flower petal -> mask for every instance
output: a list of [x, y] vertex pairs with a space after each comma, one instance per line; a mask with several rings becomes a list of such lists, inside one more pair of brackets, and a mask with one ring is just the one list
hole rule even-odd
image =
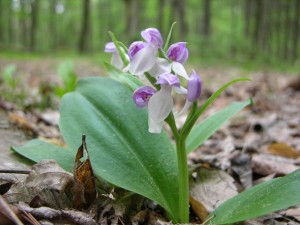
[[156, 84], [167, 85], [177, 87], [179, 88], [180, 86], [180, 81], [178, 77], [173, 74], [169, 73], [165, 73], [161, 75], [160, 75], [157, 80]]
[[109, 42], [107, 43], [106, 43], [104, 52], [117, 52], [117, 50], [115, 44], [113, 42]]
[[162, 127], [163, 126], [163, 122], [159, 122], [159, 123], [154, 122], [149, 116], [148, 121], [148, 131], [151, 133], [161, 133]]
[[122, 69], [124, 65], [122, 60], [119, 54], [117, 53], [119, 52], [113, 52], [113, 54], [111, 60], [111, 64], [117, 68], [121, 70]]
[[172, 87], [168, 85], [162, 85], [160, 90], [151, 97], [148, 104], [148, 109], [149, 117], [153, 122], [154, 124], [158, 124], [164, 121], [165, 119], [169, 114], [172, 110], [173, 106], [173, 99], [171, 93]]
[[141, 87], [136, 90], [135, 91], [132, 96], [134, 102], [137, 106], [137, 107], [141, 108], [145, 107], [148, 104], [150, 97], [157, 91], [151, 87], [147, 86], [142, 86], [144, 87]]
[[163, 42], [161, 34], [158, 29], [154, 28], [148, 28], [144, 30], [141, 33], [142, 37], [148, 42], [153, 44], [159, 48], [161, 48], [163, 44]]
[[168, 61], [169, 60], [167, 60], [163, 58], [157, 58], [156, 62], [152, 68], [148, 71], [151, 76], [156, 77], [162, 74], [166, 73], [170, 73], [171, 71], [171, 66]]
[[184, 64], [186, 61], [188, 57], [189, 53], [188, 49], [186, 47], [186, 42], [177, 42], [179, 43], [172, 44], [169, 48], [167, 52], [168, 58], [172, 60], [173, 61], [180, 62], [178, 63]]
[[193, 72], [190, 76], [190, 78], [188, 82], [188, 86], [187, 91], [188, 89], [187, 95], [187, 99], [191, 102], [195, 101], [196, 100], [200, 97], [202, 88], [202, 82], [198, 74], [194, 71]]
[[172, 62], [172, 70], [177, 74], [183, 77], [188, 80], [189, 80], [189, 77], [184, 67], [181, 63], [177, 62], [173, 61], [175, 62]]
[[129, 68], [129, 72], [134, 75], [141, 76], [146, 72], [150, 70], [154, 65], [156, 61], [157, 48], [151, 44], [148, 44], [147, 46], [140, 50], [136, 53], [131, 61]]

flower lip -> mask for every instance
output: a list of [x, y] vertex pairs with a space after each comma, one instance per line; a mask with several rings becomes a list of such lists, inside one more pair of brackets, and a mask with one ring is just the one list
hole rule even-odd
[[146, 43], [141, 41], [136, 41], [134, 42], [129, 46], [128, 53], [130, 60], [132, 60], [135, 54], [146, 46]]
[[144, 86], [139, 88], [133, 93], [132, 97], [134, 102], [137, 106], [137, 107], [142, 108], [148, 105], [149, 100], [152, 95], [155, 94], [156, 90], [153, 88], [148, 86]]
[[167, 52], [168, 58], [172, 60], [173, 61], [180, 62], [178, 63], [184, 64], [188, 58], [189, 52], [186, 46], [186, 42], [177, 42], [179, 43], [172, 44], [169, 48]]
[[202, 89], [202, 82], [198, 74], [194, 71], [193, 71], [188, 82], [187, 95], [188, 101], [192, 102], [196, 100], [200, 97]]
[[153, 44], [159, 48], [161, 48], [163, 44], [163, 42], [161, 34], [159, 30], [155, 28], [148, 28], [146, 29], [141, 32], [141, 36], [148, 42]]
[[112, 53], [117, 51], [115, 44], [113, 42], [110, 42], [106, 43], [104, 52], [112, 52]]
[[178, 87], [179, 89], [180, 85], [180, 81], [178, 77], [170, 73], [165, 73], [161, 75], [160, 75], [157, 80], [156, 84], [167, 85], [173, 86], [176, 87]]

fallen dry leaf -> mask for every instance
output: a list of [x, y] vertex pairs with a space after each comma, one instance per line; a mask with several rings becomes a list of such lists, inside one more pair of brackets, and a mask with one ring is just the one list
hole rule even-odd
[[16, 203], [21, 201], [29, 204], [33, 199], [38, 197], [41, 202], [45, 205], [50, 206], [57, 209], [69, 208], [72, 206], [70, 197], [72, 194], [70, 189], [73, 185], [74, 181], [72, 174], [68, 173], [61, 168], [54, 160], [44, 160], [33, 166], [32, 170], [24, 182], [19, 182], [12, 186], [11, 188], [4, 196], [9, 203]]
[[272, 154], [277, 155], [288, 158], [296, 159], [296, 158], [300, 157], [300, 152], [297, 151], [297, 150], [286, 143], [280, 142], [276, 143], [274, 143], [270, 144], [268, 148], [268, 152]]
[[[75, 182], [73, 189], [73, 206], [75, 209], [88, 208], [94, 202], [95, 202], [97, 195], [95, 184], [95, 180], [92, 167], [91, 165], [89, 156], [85, 140], [86, 136], [82, 134], [82, 144], [79, 148], [76, 155], [75, 160], [74, 178]], [[84, 156], [87, 158], [83, 160], [84, 161], [81, 161]]]
[[190, 180], [190, 195], [192, 199], [191, 205], [196, 215], [203, 221], [208, 213], [212, 212], [214, 209], [227, 200], [238, 194], [237, 190], [234, 184], [234, 179], [224, 171], [215, 169], [208, 169], [203, 167], [199, 167], [194, 171], [193, 176]]
[[292, 159], [288, 159], [283, 157], [266, 154], [256, 154], [252, 156], [252, 164], [253, 172], [261, 175], [266, 176], [274, 173], [277, 175], [286, 175], [298, 169], [300, 167], [295, 165], [296, 161]]

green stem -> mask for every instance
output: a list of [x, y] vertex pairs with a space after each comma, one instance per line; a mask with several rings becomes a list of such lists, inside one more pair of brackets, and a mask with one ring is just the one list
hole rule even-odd
[[188, 169], [187, 160], [186, 147], [185, 140], [181, 140], [178, 142], [176, 142], [177, 153], [178, 169], [179, 189], [179, 219], [179, 223], [188, 223], [189, 221], [189, 190]]
[[189, 221], [189, 188], [188, 169], [187, 160], [186, 147], [185, 138], [181, 138], [177, 129], [173, 113], [170, 113], [168, 117], [167, 117], [165, 121], [167, 122], [171, 129], [175, 139], [176, 145], [177, 154], [178, 172], [178, 195], [179, 200], [178, 213], [179, 223], [188, 223]]

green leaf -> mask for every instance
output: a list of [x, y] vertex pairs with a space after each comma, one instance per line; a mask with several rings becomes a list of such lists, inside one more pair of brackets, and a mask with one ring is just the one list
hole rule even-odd
[[252, 102], [253, 101], [250, 100], [243, 102], [234, 102], [230, 104], [230, 105], [209, 117], [203, 121], [199, 124], [193, 127], [187, 139], [187, 151], [188, 153], [194, 150], [206, 140], [214, 133], [228, 120], [241, 110], [248, 105], [252, 103]]
[[237, 78], [229, 82], [224, 85], [219, 89], [208, 99], [206, 101], [190, 118], [188, 118], [182, 128], [181, 135], [183, 137], [187, 137], [194, 125], [197, 121], [200, 116], [213, 101], [227, 88], [232, 85], [238, 82], [245, 81], [252, 81], [248, 78], [246, 78], [240, 77], [242, 78]]
[[238, 195], [225, 202], [212, 212], [210, 216], [214, 215], [214, 218], [209, 222], [212, 224], [225, 224], [234, 223], [240, 221], [244, 221], [249, 219], [254, 218], [279, 210], [284, 209], [296, 205], [300, 204], [300, 168], [294, 172], [284, 177], [278, 178], [265, 182], [246, 190]]
[[72, 172], [75, 156], [75, 152], [73, 152], [68, 149], [53, 145], [38, 139], [35, 139], [30, 141], [25, 145], [21, 147], [12, 147], [12, 150], [29, 159], [35, 162], [38, 162], [42, 160], [49, 159], [55, 159], [60, 166], [67, 171]]
[[146, 110], [137, 109], [131, 98], [132, 92], [121, 84], [111, 79], [105, 78], [95, 77], [93, 78], [86, 78], [79, 81], [75, 92], [67, 94], [63, 97], [61, 104], [61, 109], [60, 128], [63, 136], [72, 150], [76, 150], [81, 143], [81, 135], [85, 133], [87, 138], [86, 142], [89, 150], [92, 166], [96, 175], [101, 177], [111, 183], [123, 188], [137, 193], [147, 197], [155, 201], [167, 210], [174, 221], [177, 221], [178, 213], [178, 189], [176, 153], [166, 134], [151, 134], [148, 132], [147, 115]]
[[121, 71], [109, 63], [106, 62], [104, 63], [110, 77], [124, 84], [130, 88], [130, 90], [134, 91], [139, 87], [144, 85], [141, 81], [134, 76], [130, 75], [132, 74], [125, 73]]

